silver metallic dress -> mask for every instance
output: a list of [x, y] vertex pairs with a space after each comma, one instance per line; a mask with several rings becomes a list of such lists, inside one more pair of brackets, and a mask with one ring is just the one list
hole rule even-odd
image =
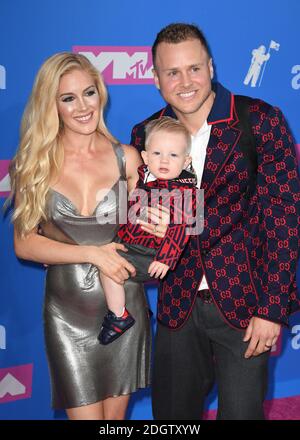
[[[44, 310], [45, 340], [51, 379], [53, 407], [57, 409], [77, 407], [94, 403], [109, 397], [129, 394], [140, 388], [150, 386], [150, 362], [151, 340], [147, 303], [142, 285], [129, 280], [125, 283], [126, 305], [136, 321], [135, 325], [117, 340], [106, 346], [100, 345], [97, 339], [102, 321], [107, 309], [97, 270], [90, 264], [67, 264], [50, 266], [47, 271]], [[120, 171], [120, 177], [111, 189], [116, 197], [105, 197], [98, 204], [92, 216], [81, 216], [70, 200], [60, 193], [50, 189], [48, 201], [48, 221], [41, 225], [41, 233], [47, 237], [61, 242], [82, 245], [102, 245], [112, 241], [117, 231], [119, 222], [118, 213], [121, 186], [125, 181], [125, 157], [121, 145], [113, 145]], [[111, 223], [99, 224], [99, 216], [108, 218], [118, 220]]]

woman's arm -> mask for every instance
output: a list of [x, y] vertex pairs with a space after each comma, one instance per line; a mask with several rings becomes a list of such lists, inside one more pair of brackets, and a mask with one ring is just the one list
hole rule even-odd
[[135, 270], [133, 266], [117, 253], [117, 249], [127, 252], [125, 248], [122, 244], [116, 243], [111, 243], [101, 246], [95, 246], [75, 245], [63, 243], [44, 237], [34, 231], [23, 238], [18, 237], [16, 232], [14, 238], [14, 245], [16, 254], [19, 258], [49, 265], [58, 264], [90, 263], [98, 267], [99, 270], [116, 282], [122, 284], [129, 276], [128, 272], [135, 276]]
[[134, 189], [137, 183], [138, 179], [138, 168], [143, 162], [140, 154], [137, 149], [129, 145], [124, 145], [122, 146], [123, 148], [125, 153], [126, 163], [126, 173], [128, 188], [128, 193]]
[[16, 256], [22, 259], [40, 263], [49, 264], [83, 263], [90, 262], [92, 246], [81, 246], [64, 243], [50, 239], [38, 234], [36, 230], [29, 234], [24, 238], [20, 238], [15, 231], [14, 238], [14, 245]]

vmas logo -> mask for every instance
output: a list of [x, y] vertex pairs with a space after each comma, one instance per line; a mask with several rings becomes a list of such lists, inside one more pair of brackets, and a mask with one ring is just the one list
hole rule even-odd
[[154, 84], [152, 70], [153, 65], [152, 61], [151, 48], [148, 46], [73, 46], [73, 52], [81, 54], [87, 57], [92, 64], [101, 72], [105, 82], [108, 85], [113, 85]]
[[0, 160], [0, 197], [8, 197], [8, 196], [10, 192], [10, 181], [8, 173], [8, 169], [10, 161], [8, 160]]
[[28, 364], [19, 366], [0, 369], [0, 403], [5, 403], [17, 400], [22, 399], [30, 398], [32, 393], [32, 376], [33, 364]]
[[273, 40], [271, 40], [269, 45], [268, 52], [266, 52], [266, 48], [263, 44], [257, 48], [252, 50], [252, 56], [250, 64], [248, 71], [244, 80], [244, 85], [248, 86], [250, 82], [250, 87], [256, 87], [259, 79], [258, 87], [260, 87], [265, 70], [267, 62], [268, 62], [271, 56], [271, 50], [279, 51], [281, 45]]
[[0, 65], [0, 89], [6, 89], [6, 71], [4, 66]]

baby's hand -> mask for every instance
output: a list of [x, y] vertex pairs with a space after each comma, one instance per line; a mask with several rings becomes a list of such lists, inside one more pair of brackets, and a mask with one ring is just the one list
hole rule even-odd
[[170, 267], [165, 264], [158, 261], [153, 261], [150, 265], [148, 271], [151, 277], [155, 276], [155, 278], [160, 278], [160, 279], [164, 278], [164, 277], [169, 269], [169, 268]]

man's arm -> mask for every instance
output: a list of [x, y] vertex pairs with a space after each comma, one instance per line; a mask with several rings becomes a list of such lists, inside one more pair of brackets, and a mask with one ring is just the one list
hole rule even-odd
[[132, 130], [131, 135], [130, 145], [134, 146], [140, 152], [144, 150], [145, 148], [145, 127], [147, 123], [154, 119], [157, 119], [161, 117], [161, 116], [164, 112], [166, 108], [163, 108], [153, 114], [148, 118], [141, 122], [135, 125]]
[[[295, 294], [296, 288], [296, 268], [299, 251], [299, 226], [300, 204], [300, 184], [295, 149], [292, 137], [283, 115], [280, 110], [266, 105], [266, 109], [260, 109], [260, 118], [263, 122], [255, 134], [257, 140], [258, 162], [257, 184], [258, 202], [260, 206], [262, 228], [265, 233], [263, 251], [263, 264], [258, 270], [263, 283], [263, 290], [260, 294], [258, 305], [254, 315], [271, 321], [286, 324], [288, 323], [290, 294]], [[265, 117], [261, 117], [264, 111], [266, 110]]]
[[280, 331], [281, 324], [288, 324], [289, 304], [291, 297], [296, 295], [296, 267], [298, 258], [299, 238], [300, 188], [296, 155], [291, 133], [280, 110], [276, 108], [269, 107], [264, 114], [264, 108], [260, 113], [261, 126], [255, 123], [255, 135], [257, 140], [258, 162], [257, 187], [258, 199], [262, 216], [261, 220], [265, 236], [263, 263], [257, 270], [263, 283], [258, 301], [258, 305], [244, 336], [244, 342], [250, 342], [245, 353], [246, 358], [258, 355], [269, 350], [277, 341]]

